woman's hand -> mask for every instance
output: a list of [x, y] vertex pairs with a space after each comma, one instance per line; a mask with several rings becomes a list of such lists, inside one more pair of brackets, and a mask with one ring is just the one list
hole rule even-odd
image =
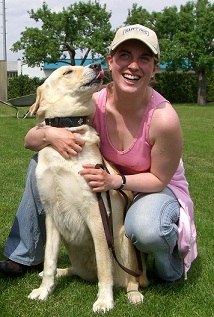
[[[81, 137], [76, 134], [71, 132], [65, 128], [45, 127], [37, 128], [39, 127], [33, 127], [27, 134], [25, 138], [25, 144], [24, 144], [26, 148], [34, 151], [38, 151], [49, 145], [50, 145], [54, 148], [66, 159], [73, 155], [77, 155], [80, 151], [81, 152], [85, 142]], [[82, 134], [85, 132], [81, 130], [77, 134]]]
[[101, 168], [97, 169], [94, 164], [85, 164], [87, 165], [83, 165], [83, 170], [79, 171], [79, 174], [83, 176], [87, 182], [89, 186], [93, 192], [99, 192], [106, 191], [119, 187], [121, 182], [121, 176], [119, 175], [108, 174], [106, 171]]
[[[70, 157], [70, 156], [74, 156], [81, 152], [85, 142], [84, 141], [81, 137], [79, 137], [75, 134], [64, 128], [47, 128], [45, 132], [45, 138], [47, 142], [51, 145], [66, 159]], [[78, 131], [79, 134], [84, 133], [84, 131]]]

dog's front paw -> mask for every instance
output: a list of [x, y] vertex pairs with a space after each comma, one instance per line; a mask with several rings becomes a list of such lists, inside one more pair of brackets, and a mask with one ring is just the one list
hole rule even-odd
[[102, 299], [98, 299], [93, 305], [93, 311], [94, 313], [103, 312], [105, 313], [111, 310], [112, 308], [113, 310], [114, 305], [114, 301], [112, 300]]
[[28, 296], [29, 299], [34, 300], [38, 300], [45, 301], [48, 297], [49, 294], [53, 292], [54, 287], [48, 289], [45, 287], [41, 286], [38, 288], [33, 290]]
[[135, 290], [131, 291], [130, 290], [127, 294], [127, 296], [129, 300], [132, 304], [139, 304], [143, 302], [144, 298], [144, 297], [139, 291]]

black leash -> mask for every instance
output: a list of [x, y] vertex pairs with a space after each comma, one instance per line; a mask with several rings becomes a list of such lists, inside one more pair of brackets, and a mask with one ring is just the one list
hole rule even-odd
[[[103, 224], [105, 234], [109, 250], [110, 248], [111, 250], [114, 258], [120, 267], [127, 273], [135, 277], [140, 277], [138, 276], [142, 275], [142, 271], [143, 271], [141, 258], [140, 251], [135, 248], [138, 263], [139, 273], [133, 271], [128, 268], [127, 268], [121, 264], [117, 258], [115, 251], [114, 244], [113, 227], [112, 212], [112, 208], [110, 196], [110, 192], [108, 190], [106, 193], [107, 202], [110, 212], [108, 216], [105, 205], [103, 201], [102, 195], [101, 192], [97, 193], [97, 198], [101, 215], [101, 217]], [[124, 191], [120, 190], [117, 191], [124, 197], [126, 203], [125, 206], [124, 219], [125, 217], [125, 213], [127, 210], [129, 202], [128, 196], [126, 195]], [[109, 174], [109, 172], [106, 166], [101, 164], [97, 164], [94, 168], [102, 168], [106, 170]]]

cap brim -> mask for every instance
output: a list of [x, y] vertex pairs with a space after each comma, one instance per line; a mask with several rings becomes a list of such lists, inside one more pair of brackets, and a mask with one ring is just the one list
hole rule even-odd
[[157, 56], [159, 59], [159, 54], [156, 48], [149, 43], [145, 40], [139, 39], [138, 37], [134, 37], [133, 35], [129, 38], [127, 38], [121, 41], [119, 41], [115, 43], [110, 47], [110, 51], [114, 51], [119, 45], [127, 41], [132, 40], [132, 39], [137, 40], [143, 43], [151, 50], [153, 54]]

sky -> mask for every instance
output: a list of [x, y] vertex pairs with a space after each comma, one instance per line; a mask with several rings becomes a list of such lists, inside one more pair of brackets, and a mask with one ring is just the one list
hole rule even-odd
[[[8, 61], [15, 61], [19, 58], [22, 58], [22, 52], [14, 53], [10, 51], [11, 46], [17, 41], [20, 40], [21, 32], [24, 31], [26, 27], [37, 27], [38, 25], [34, 20], [29, 17], [28, 11], [32, 9], [36, 10], [42, 7], [43, 0], [0, 0], [0, 60], [4, 59], [3, 46], [3, 15], [2, 17], [3, 9], [3, 1], [5, 1], [5, 5], [6, 29], [6, 57]], [[123, 25], [123, 23], [126, 19], [128, 14], [128, 9], [131, 9], [133, 3], [136, 3], [144, 8], [149, 12], [156, 11], [160, 11], [167, 7], [177, 6], [179, 10], [180, 5], [186, 4], [187, 0], [140, 0], [99, 0], [100, 4], [102, 5], [106, 3], [106, 7], [107, 11], [112, 12], [112, 16], [110, 21], [113, 29]], [[45, 1], [50, 9], [57, 12], [61, 11], [63, 7], [65, 8], [72, 4], [78, 2], [78, 0], [47, 0]], [[88, 3], [88, 0], [84, 1]], [[210, 1], [212, 4], [214, 1]]]

